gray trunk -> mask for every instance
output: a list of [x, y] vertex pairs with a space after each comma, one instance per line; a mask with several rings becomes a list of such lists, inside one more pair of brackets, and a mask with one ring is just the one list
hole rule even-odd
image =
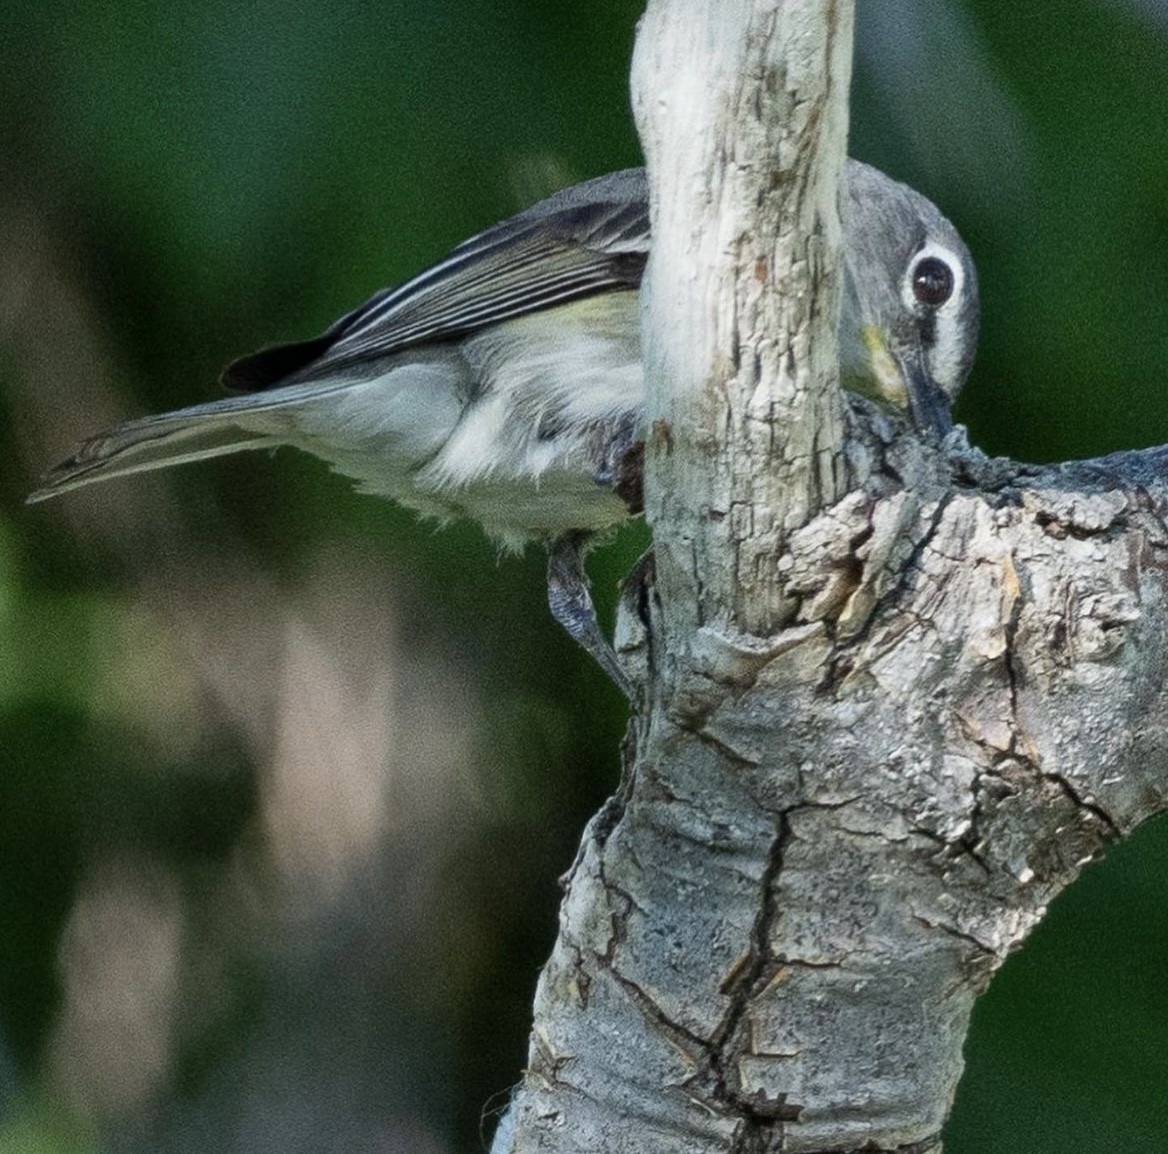
[[844, 405], [835, 381], [839, 227], [835, 204], [845, 147], [852, 18], [849, 0], [653, 0], [639, 31], [633, 97], [653, 183], [654, 250], [644, 290], [651, 430], [647, 454], [647, 505], [656, 556], [628, 581], [618, 629], [622, 656], [641, 693], [626, 749], [623, 788], [589, 826], [567, 887], [557, 942], [539, 985], [528, 1067], [495, 1154], [716, 1154], [776, 1151], [935, 1153], [957, 1080], [970, 1009], [997, 966], [1025, 937], [1052, 898], [1104, 844], [1164, 807], [1167, 449], [1042, 469], [927, 447], [865, 405]]

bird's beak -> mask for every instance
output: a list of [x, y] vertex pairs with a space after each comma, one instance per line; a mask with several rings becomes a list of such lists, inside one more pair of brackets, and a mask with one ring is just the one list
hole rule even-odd
[[908, 408], [918, 431], [933, 431], [940, 440], [952, 430], [950, 400], [929, 373], [920, 350], [915, 349], [903, 355], [894, 350], [884, 331], [870, 324], [863, 329], [862, 338], [880, 399], [903, 410]]
[[918, 352], [910, 358], [908, 363], [900, 362], [907, 386], [910, 409], [918, 431], [933, 431], [939, 440], [943, 440], [952, 429], [952, 421], [950, 400], [928, 371]]

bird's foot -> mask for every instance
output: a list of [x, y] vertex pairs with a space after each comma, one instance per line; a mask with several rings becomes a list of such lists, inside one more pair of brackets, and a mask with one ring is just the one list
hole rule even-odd
[[585, 536], [581, 534], [570, 534], [556, 539], [550, 546], [548, 564], [548, 602], [553, 616], [575, 641], [586, 650], [627, 698], [632, 699], [632, 689], [617, 661], [614, 651], [600, 628], [584, 566], [582, 547]]

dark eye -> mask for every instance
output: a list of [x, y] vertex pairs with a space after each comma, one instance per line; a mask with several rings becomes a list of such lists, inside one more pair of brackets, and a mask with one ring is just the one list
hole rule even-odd
[[935, 308], [944, 304], [952, 294], [955, 283], [953, 271], [944, 261], [936, 257], [926, 257], [917, 264], [912, 274], [912, 289], [916, 300], [922, 304]]

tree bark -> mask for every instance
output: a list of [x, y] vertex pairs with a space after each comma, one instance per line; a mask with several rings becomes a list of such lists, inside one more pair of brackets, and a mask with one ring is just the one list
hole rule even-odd
[[642, 694], [629, 729], [621, 791], [590, 824], [566, 884], [559, 937], [540, 981], [527, 1071], [494, 1148], [496, 1153], [935, 1152], [961, 1068], [961, 1049], [975, 997], [1086, 860], [1165, 804], [1168, 449], [1044, 469], [988, 460], [953, 437], [943, 451], [861, 401], [844, 402], [836, 384], [839, 226], [835, 197], [843, 162], [852, 14], [849, 0], [653, 0], [640, 29], [634, 72], [635, 103], [652, 179], [654, 246], [643, 292], [650, 417], [645, 476], [655, 558], [628, 581], [617, 629], [622, 659]]

